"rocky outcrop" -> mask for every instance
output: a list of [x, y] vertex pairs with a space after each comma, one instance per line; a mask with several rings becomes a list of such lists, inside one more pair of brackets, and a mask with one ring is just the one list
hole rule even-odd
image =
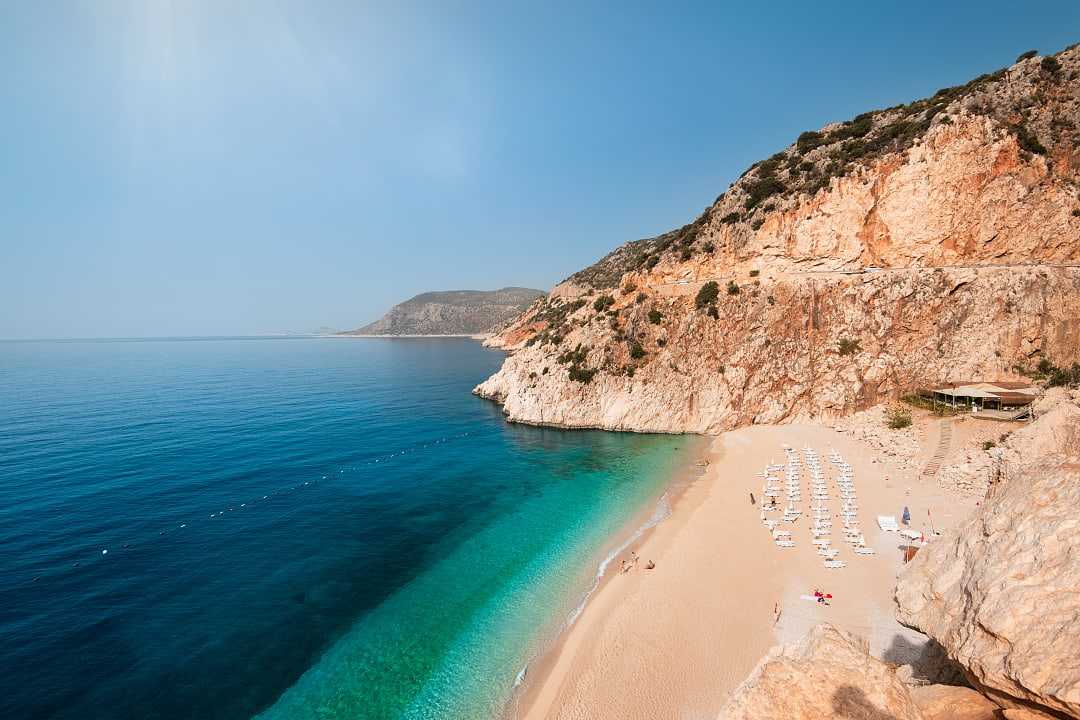
[[[1080, 402], [1080, 391], [1057, 387], [1048, 389], [1033, 405], [1033, 415], [1039, 419], [1036, 423], [1025, 425], [1014, 431], [998, 432], [996, 437], [991, 437], [993, 446], [970, 445], [963, 449], [955, 461], [942, 467], [939, 473], [939, 480], [942, 485], [962, 494], [984, 496], [991, 485], [1009, 468], [1021, 466], [1032, 459], [1051, 455], [1057, 451], [1061, 443], [1059, 435], [1069, 423], [1080, 421], [1076, 416]], [[985, 429], [992, 436], [1003, 428], [988, 423]]]
[[914, 687], [910, 688], [910, 694], [925, 720], [995, 720], [999, 717], [998, 706], [974, 690], [968, 687], [938, 684]]
[[395, 306], [379, 320], [356, 330], [340, 333], [344, 335], [461, 335], [482, 334], [492, 332], [527, 309], [534, 301], [546, 294], [542, 291], [525, 288], [508, 287], [492, 291], [448, 291], [423, 293]]
[[803, 135], [795, 145], [754, 166], [693, 223], [658, 238], [631, 243], [575, 275], [509, 325], [491, 343], [513, 352], [500, 371], [475, 389], [478, 394], [501, 402], [510, 420], [561, 426], [649, 431], [715, 433], [741, 425], [844, 416], [921, 385], [974, 378], [1008, 379], [1041, 357], [1066, 366], [1080, 353], [1080, 214], [1080, 162], [1076, 130], [1080, 115], [1080, 49], [1061, 52], [1050, 66], [1036, 58], [910, 105], [868, 114]]
[[1066, 394], [1057, 392], [1057, 404], [1047, 408], [1037, 421], [1011, 435], [1002, 451], [1000, 479], [991, 486], [988, 498], [967, 521], [919, 552], [900, 576], [896, 593], [899, 621], [923, 632], [941, 644], [974, 685], [1004, 706], [1080, 718], [1080, 520], [1080, 407]]
[[801, 720], [830, 720], [834, 718], [853, 718], [903, 720], [919, 720], [923, 718], [908, 689], [896, 676], [894, 669], [869, 654], [865, 645], [855, 637], [830, 625], [819, 625], [795, 644], [773, 649], [759, 664], [750, 676], [734, 693], [720, 713], [721, 720], [774, 720], [778, 718], [797, 718]]

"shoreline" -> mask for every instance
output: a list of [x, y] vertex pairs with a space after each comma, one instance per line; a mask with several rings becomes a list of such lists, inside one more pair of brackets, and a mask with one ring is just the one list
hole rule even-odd
[[[876, 514], [898, 514], [902, 506], [911, 505], [913, 518], [933, 507], [938, 530], [958, 522], [975, 503], [956, 497], [931, 482], [920, 483], [905, 476], [865, 444], [824, 425], [749, 426], [704, 441], [671, 477], [670, 514], [617, 551], [575, 621], [541, 647], [502, 717], [518, 720], [591, 717], [645, 718], [716, 715], [727, 698], [772, 646], [798, 638], [814, 625], [826, 621], [869, 638], [872, 652], [899, 664], [916, 662], [925, 638], [895, 622], [891, 597], [901, 562], [896, 535], [880, 532], [873, 520]], [[748, 492], [759, 493], [764, 465], [783, 460], [782, 443], [800, 449], [807, 443], [824, 459], [829, 448], [837, 448], [855, 469], [859, 492], [861, 526], [876, 555], [858, 558], [839, 542], [848, 568], [825, 570], [811, 547], [805, 522], [794, 525], [798, 549], [779, 550], [759, 521], [760, 508], [750, 506]], [[803, 600], [817, 586], [836, 596], [829, 607]], [[639, 564], [624, 575], [610, 568], [633, 551], [641, 557]], [[702, 458], [709, 462], [704, 474], [688, 477]], [[781, 619], [774, 622], [773, 604], [780, 603]], [[657, 562], [654, 570], [643, 569], [649, 559]], [[676, 491], [679, 476], [689, 480]]]
[[545, 679], [549, 677], [569, 637], [596, 600], [620, 574], [615, 561], [628, 556], [639, 549], [658, 528], [665, 524], [685, 501], [685, 496], [704, 476], [707, 466], [703, 469], [700, 463], [710, 457], [713, 437], [688, 435], [687, 439], [698, 446], [684, 451], [685, 455], [674, 467], [659, 494], [624, 523], [595, 557], [596, 563], [588, 566], [594, 568], [594, 583], [582, 590], [580, 600], [557, 625], [554, 617], [550, 631], [540, 638], [532, 656], [520, 670], [510, 700], [498, 716], [499, 720], [516, 720], [523, 717], [522, 709], [532, 707]]

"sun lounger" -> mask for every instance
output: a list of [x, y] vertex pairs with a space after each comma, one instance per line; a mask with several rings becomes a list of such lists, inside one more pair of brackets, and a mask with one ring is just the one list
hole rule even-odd
[[884, 531], [893, 532], [899, 532], [899, 526], [895, 516], [877, 516], [877, 522], [880, 529]]
[[788, 540], [780, 540], [775, 543], [777, 547], [784, 548], [794, 548], [795, 546], [794, 541]]
[[904, 529], [899, 531], [900, 535], [907, 538], [911, 540], [917, 540], [922, 537], [922, 533], [912, 530], [908, 529]]
[[854, 549], [854, 553], [860, 555], [874, 555], [875, 551], [871, 548], [866, 546], [861, 546]]
[[831, 569], [838, 569], [846, 567], [846, 564], [842, 561], [829, 559], [824, 561], [824, 567]]

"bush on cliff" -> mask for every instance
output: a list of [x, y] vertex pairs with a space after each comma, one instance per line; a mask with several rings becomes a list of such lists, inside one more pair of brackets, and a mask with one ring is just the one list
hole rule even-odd
[[648, 319], [650, 323], [655, 325], [659, 325], [663, 317], [662, 313], [655, 309], [651, 309], [648, 314]]
[[594, 309], [601, 312], [612, 306], [616, 300], [610, 295], [602, 295], [596, 299], [593, 304]]
[[841, 356], [853, 355], [861, 351], [861, 349], [859, 340], [855, 339], [842, 338], [839, 342], [838, 347], [838, 351]]
[[697, 309], [702, 309], [714, 303], [719, 295], [719, 285], [714, 281], [708, 281], [700, 288], [695, 299], [695, 305]]
[[887, 424], [890, 429], [902, 429], [911, 426], [912, 422], [912, 418], [910, 412], [901, 408], [893, 408], [888, 412]]
[[584, 384], [588, 384], [593, 379], [597, 372], [597, 370], [593, 368], [586, 368], [579, 365], [572, 365], [568, 371], [568, 375], [571, 380]]

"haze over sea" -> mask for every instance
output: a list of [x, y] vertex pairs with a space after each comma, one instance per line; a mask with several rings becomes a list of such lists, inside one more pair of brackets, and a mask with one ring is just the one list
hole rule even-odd
[[688, 441], [684, 438], [546, 429], [506, 424], [497, 406], [469, 395], [472, 387], [499, 366], [503, 355], [468, 340], [352, 340], [325, 338], [0, 342], [0, 704], [0, 717], [23, 718], [441, 718], [491, 718], [509, 701], [519, 671], [580, 604], [620, 529], [657, 506]]

